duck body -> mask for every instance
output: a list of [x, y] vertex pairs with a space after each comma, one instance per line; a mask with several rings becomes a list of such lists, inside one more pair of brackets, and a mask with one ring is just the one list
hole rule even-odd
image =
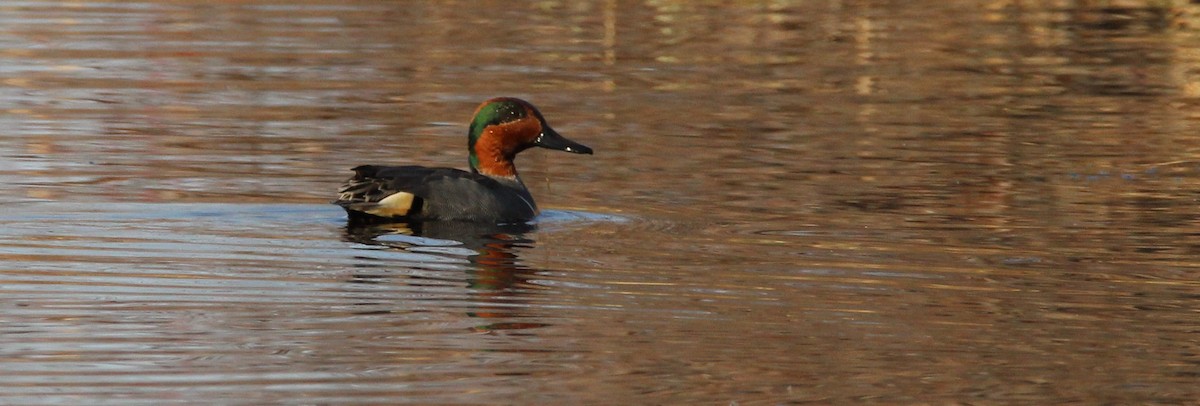
[[333, 203], [344, 208], [352, 222], [390, 222], [455, 221], [501, 223], [514, 223], [530, 221], [539, 213], [532, 196], [517, 174], [513, 160], [517, 153], [534, 146], [581, 154], [592, 154], [592, 149], [562, 137], [550, 127], [537, 109], [527, 102], [513, 98], [495, 98], [484, 102], [476, 111], [468, 132], [469, 171], [447, 168], [434, 168], [419, 166], [398, 166], [364, 165], [353, 168], [355, 174], [342, 185]]
[[386, 166], [365, 165], [353, 168], [355, 175], [340, 188], [341, 196], [335, 202], [343, 207], [354, 221], [376, 221], [390, 219], [403, 219], [415, 221], [448, 220], [506, 223], [527, 221], [535, 217], [538, 211], [530, 193], [519, 180], [498, 179], [479, 174], [451, 168], [434, 168], [418, 166]]

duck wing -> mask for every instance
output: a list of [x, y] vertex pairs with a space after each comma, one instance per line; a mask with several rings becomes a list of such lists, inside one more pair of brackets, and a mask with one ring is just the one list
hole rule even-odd
[[466, 172], [448, 168], [432, 168], [417, 166], [390, 166], [362, 165], [352, 169], [355, 173], [352, 177], [346, 180], [338, 190], [338, 197], [332, 203], [339, 205], [352, 215], [359, 214], [367, 214], [380, 217], [415, 217], [423, 206], [423, 199], [428, 198], [428, 185], [431, 180], [442, 177], [455, 176], [455, 172]]

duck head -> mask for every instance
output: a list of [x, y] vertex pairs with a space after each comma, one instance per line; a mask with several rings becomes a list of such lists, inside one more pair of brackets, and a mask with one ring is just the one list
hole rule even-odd
[[468, 131], [469, 163], [474, 172], [494, 177], [515, 178], [517, 174], [513, 161], [517, 154], [531, 147], [539, 147], [581, 154], [593, 154], [592, 149], [563, 137], [549, 126], [542, 115], [532, 104], [520, 99], [508, 97], [500, 97], [486, 100], [476, 110]]

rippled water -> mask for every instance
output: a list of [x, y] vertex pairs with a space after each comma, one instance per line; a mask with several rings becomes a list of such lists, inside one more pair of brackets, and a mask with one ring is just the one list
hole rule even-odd
[[[1185, 404], [1200, 398], [1200, 150], [1197, 146], [1200, 7], [1180, 1], [1066, 2], [560, 2], [207, 2], [183, 0], [163, 2], [4, 2], [0, 12], [0, 404], [156, 404], [789, 404], [874, 403]], [[562, 134], [597, 149], [594, 157], [531, 150], [518, 160], [523, 176], [545, 211], [535, 224], [502, 228], [423, 225], [348, 227], [340, 209], [327, 203], [350, 167], [364, 162], [465, 167], [464, 126], [477, 102], [497, 94], [528, 98]]]

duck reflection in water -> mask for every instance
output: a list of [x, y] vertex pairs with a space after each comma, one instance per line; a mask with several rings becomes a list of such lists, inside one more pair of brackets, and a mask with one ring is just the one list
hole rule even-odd
[[[522, 316], [520, 306], [513, 306], [519, 296], [531, 292], [535, 287], [527, 282], [527, 276], [534, 271], [521, 263], [515, 250], [532, 247], [535, 241], [526, 236], [537, 227], [527, 223], [499, 224], [452, 221], [432, 221], [403, 223], [365, 222], [352, 219], [346, 224], [344, 237], [346, 241], [394, 250], [429, 254], [429, 247], [450, 248], [474, 251], [466, 257], [470, 265], [467, 271], [467, 285], [474, 303], [467, 316], [500, 320], [473, 328], [479, 331], [511, 330], [543, 327], [547, 324], [511, 321]], [[354, 274], [351, 283], [382, 283], [391, 278], [388, 274], [374, 272]], [[391, 239], [386, 236], [404, 236], [404, 239]]]

